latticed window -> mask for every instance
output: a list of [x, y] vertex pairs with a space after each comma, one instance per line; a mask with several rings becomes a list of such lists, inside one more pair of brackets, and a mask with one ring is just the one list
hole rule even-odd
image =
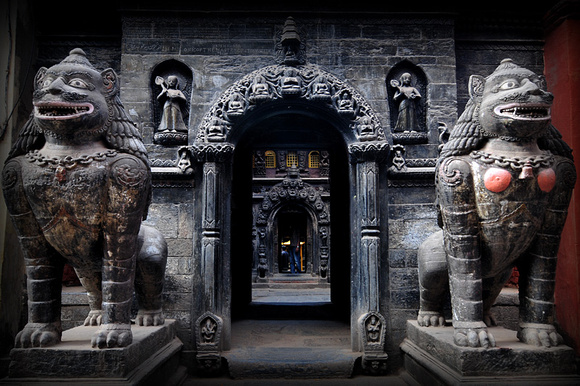
[[309, 168], [319, 168], [320, 164], [320, 155], [318, 151], [311, 151], [309, 154]]
[[287, 167], [297, 167], [298, 165], [298, 157], [296, 152], [288, 152], [286, 160]]
[[275, 152], [270, 150], [265, 152], [265, 167], [268, 168], [276, 168], [276, 156]]

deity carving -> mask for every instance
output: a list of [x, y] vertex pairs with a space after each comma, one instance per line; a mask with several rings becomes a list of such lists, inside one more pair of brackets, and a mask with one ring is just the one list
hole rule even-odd
[[453, 315], [454, 341], [458, 346], [489, 347], [496, 345], [494, 338], [486, 327], [496, 324], [490, 309], [515, 266], [519, 272], [520, 315], [517, 336], [520, 341], [532, 345], [548, 347], [560, 344], [563, 340], [554, 327], [554, 293], [557, 253], [571, 195], [576, 179], [576, 173], [569, 147], [563, 142], [559, 133], [550, 123], [550, 112], [553, 96], [547, 91], [542, 77], [505, 59], [488, 78], [472, 75], [469, 82], [470, 100], [443, 147], [438, 161], [436, 178], [437, 204], [442, 230], [429, 237], [419, 249], [420, 308], [418, 318], [419, 326], [434, 326], [445, 325], [441, 309], [445, 291], [450, 290]]
[[381, 321], [377, 317], [376, 315], [372, 315], [366, 320], [365, 325], [367, 336], [367, 342], [372, 343], [376, 343], [380, 342], [382, 325]]
[[227, 132], [227, 127], [225, 121], [218, 118], [215, 118], [208, 127], [206, 134], [208, 142], [220, 142], [224, 140], [226, 136]]
[[371, 119], [368, 117], [363, 117], [357, 124], [357, 128], [358, 136], [361, 141], [369, 141], [377, 139], [377, 133], [374, 127], [373, 127]]
[[161, 120], [156, 133], [156, 141], [169, 144], [174, 142], [179, 143], [186, 142], [188, 130], [183, 117], [183, 109], [185, 109], [187, 100], [183, 92], [180, 88], [178, 76], [173, 75], [169, 75], [166, 80], [160, 76], [156, 76], [155, 83], [163, 88], [156, 98], [163, 103], [162, 114]]
[[150, 198], [150, 170], [146, 152], [139, 133], [124, 110], [119, 97], [119, 81], [112, 68], [98, 72], [88, 60], [84, 51], [76, 48], [61, 62], [49, 68], [41, 68], [35, 78], [33, 98], [34, 111], [15, 142], [3, 169], [3, 190], [8, 210], [18, 235], [25, 259], [28, 290], [28, 322], [16, 337], [15, 346], [23, 348], [51, 346], [61, 341], [61, 281], [64, 262], [71, 263], [88, 294], [90, 311], [83, 324], [99, 326], [92, 339], [92, 347], [105, 348], [128, 346], [132, 341], [130, 313], [134, 289], [140, 306], [136, 321], [140, 325], [161, 325], [165, 322], [162, 310], [162, 294], [168, 246], [159, 231], [141, 223], [146, 216]]
[[281, 91], [282, 95], [289, 96], [293, 96], [301, 94], [302, 87], [301, 80], [296, 70], [292, 68], [286, 68], [284, 71], [284, 75], [281, 79]]
[[243, 96], [238, 93], [234, 93], [230, 98], [227, 104], [227, 108], [226, 112], [229, 117], [237, 117], [243, 115], [245, 110], [245, 101]]
[[270, 95], [268, 85], [265, 80], [263, 76], [256, 76], [254, 79], [250, 88], [251, 92], [249, 99], [252, 103], [258, 103], [263, 102], [272, 98]]
[[311, 98], [322, 101], [330, 101], [331, 99], [330, 88], [324, 76], [320, 75], [315, 80], [312, 84]]
[[334, 98], [335, 102], [339, 114], [349, 116], [353, 116], [356, 114], [355, 109], [355, 105], [353, 100], [352, 95], [348, 90], [341, 90]]
[[391, 86], [397, 89], [393, 97], [394, 101], [398, 103], [398, 116], [394, 131], [396, 132], [415, 131], [419, 128], [419, 124], [417, 112], [417, 100], [421, 98], [419, 91], [411, 84], [412, 77], [410, 73], [406, 72], [401, 75], [400, 80], [395, 79], [391, 80]]

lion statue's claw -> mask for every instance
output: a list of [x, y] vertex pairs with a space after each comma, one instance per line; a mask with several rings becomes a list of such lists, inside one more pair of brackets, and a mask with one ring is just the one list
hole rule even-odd
[[445, 326], [445, 318], [439, 312], [433, 311], [419, 311], [417, 319], [419, 326], [426, 327], [432, 326], [435, 327], [441, 326], [441, 327]]
[[495, 339], [492, 334], [488, 332], [485, 328], [456, 328], [454, 332], [454, 339], [455, 343], [459, 346], [466, 347], [479, 347], [486, 348], [495, 347], [496, 345]]
[[19, 348], [44, 347], [53, 346], [61, 341], [61, 331], [59, 323], [28, 323], [23, 330], [18, 333], [15, 339], [15, 347]]
[[517, 335], [518, 339], [524, 343], [540, 347], [542, 346], [548, 348], [563, 343], [563, 337], [557, 333], [554, 326], [545, 324], [530, 324], [526, 323], [521, 325]]
[[135, 323], [140, 326], [156, 326], [163, 325], [165, 321], [164, 316], [162, 310], [155, 310], [151, 311], [147, 310], [139, 310], [136, 318]]
[[91, 342], [93, 348], [97, 347], [100, 349], [107, 348], [126, 347], [132, 343], [132, 334], [130, 324], [108, 324], [106, 325], [102, 325], [100, 329], [94, 334]]
[[91, 310], [87, 316], [84, 322], [84, 326], [97, 326], [101, 325], [102, 321], [102, 310]]

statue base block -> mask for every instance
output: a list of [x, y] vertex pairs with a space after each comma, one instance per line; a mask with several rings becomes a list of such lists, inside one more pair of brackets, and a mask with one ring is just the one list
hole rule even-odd
[[125, 348], [99, 349], [91, 347], [91, 338], [99, 327], [93, 326], [83, 326], [64, 331], [61, 343], [47, 348], [13, 349], [10, 354], [11, 359], [8, 377], [0, 380], [0, 384], [37, 384], [50, 385], [54, 384], [113, 385], [156, 384], [179, 384], [186, 376], [186, 369], [179, 366], [179, 354], [183, 345], [176, 335], [176, 321], [167, 319], [164, 325], [143, 327], [132, 325], [133, 343]]
[[459, 347], [453, 341], [453, 327], [419, 327], [416, 321], [408, 320], [407, 325], [407, 337], [401, 345], [405, 358], [405, 367], [407, 374], [420, 384], [441, 385], [455, 385], [459, 384], [480, 385], [500, 384], [521, 385], [580, 385], [580, 377], [576, 372], [574, 349], [563, 345], [549, 348], [530, 346], [519, 341], [516, 336], [516, 332], [500, 327], [493, 327], [488, 329], [496, 340], [496, 347], [490, 349]]

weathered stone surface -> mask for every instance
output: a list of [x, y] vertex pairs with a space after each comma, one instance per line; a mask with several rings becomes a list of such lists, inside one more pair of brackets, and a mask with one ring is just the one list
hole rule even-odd
[[486, 329], [496, 323], [489, 311], [515, 267], [520, 271], [520, 308], [518, 338], [525, 343], [549, 347], [561, 344], [563, 340], [554, 327], [554, 295], [557, 253], [576, 175], [570, 149], [550, 122], [550, 109], [554, 96], [547, 91], [544, 78], [505, 58], [489, 77], [472, 75], [469, 82], [470, 100], [442, 149], [437, 165], [436, 188], [441, 230], [431, 235], [421, 246], [418, 252], [421, 298], [418, 322], [421, 326], [436, 326], [443, 322], [441, 299], [448, 290], [451, 294], [456, 345], [492, 348], [496, 342]]
[[95, 326], [81, 326], [63, 332], [62, 341], [57, 345], [47, 348], [23, 349], [12, 349], [11, 354], [11, 361], [8, 380], [33, 377], [48, 380], [55, 378], [131, 378], [134, 372], [143, 370], [149, 366], [149, 371], [160, 365], [179, 352], [182, 344], [175, 336], [176, 322], [168, 319], [163, 326], [147, 327], [137, 326], [133, 327], [133, 343], [127, 347], [111, 349], [92, 349], [90, 343], [91, 337], [99, 328]]
[[[401, 346], [406, 356], [413, 362], [405, 368], [418, 380], [430, 383], [457, 384], [454, 382], [465, 382], [471, 384], [491, 384], [495, 382], [505, 383], [508, 376], [510, 383], [519, 381], [535, 384], [534, 379], [540, 379], [548, 384], [558, 382], [565, 384], [576, 384], [580, 379], [576, 373], [575, 356], [573, 348], [562, 345], [550, 348], [531, 346], [518, 341], [515, 331], [505, 329], [501, 327], [493, 327], [488, 330], [496, 337], [497, 347], [488, 349], [457, 346], [454, 342], [452, 327], [420, 327], [415, 320], [408, 320], [407, 325], [407, 337]], [[421, 378], [428, 374], [428, 378]]]
[[59, 343], [62, 334], [61, 313], [61, 298], [63, 262], [71, 264], [89, 295], [90, 312], [84, 321], [85, 325], [100, 325], [91, 344], [99, 348], [128, 346], [131, 342], [130, 308], [135, 291], [141, 307], [136, 320], [141, 325], [163, 324], [162, 295], [167, 249], [163, 236], [154, 228], [140, 225], [148, 209], [151, 175], [147, 154], [139, 133], [124, 109], [119, 97], [120, 87], [117, 75], [111, 68], [98, 72], [89, 61], [84, 51], [76, 48], [60, 63], [49, 68], [41, 67], [35, 78], [33, 98], [34, 111], [13, 145], [3, 171], [2, 186], [7, 208], [18, 235], [26, 266], [28, 293], [28, 322], [15, 338], [16, 348], [45, 347]]

